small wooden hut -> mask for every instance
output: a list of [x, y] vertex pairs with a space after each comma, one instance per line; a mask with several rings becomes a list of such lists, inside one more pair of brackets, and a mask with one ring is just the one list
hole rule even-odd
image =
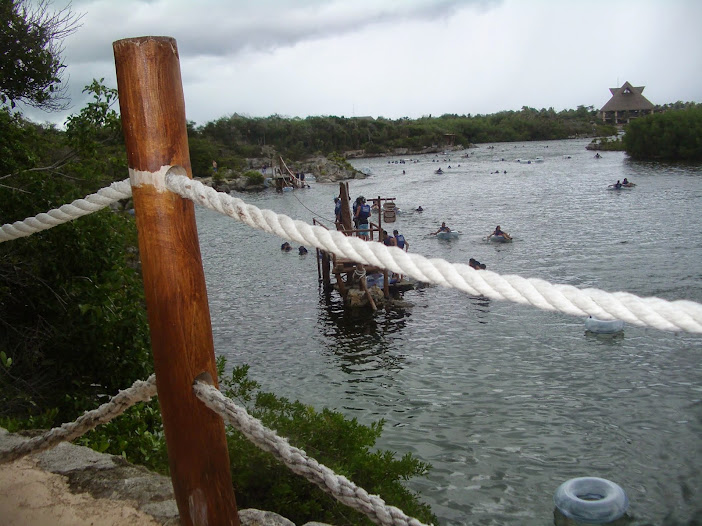
[[645, 86], [635, 87], [626, 81], [620, 88], [609, 88], [612, 96], [608, 102], [601, 108], [600, 113], [603, 123], [619, 125], [628, 123], [633, 119], [649, 114], [653, 113], [654, 109], [654, 105], [642, 95]]

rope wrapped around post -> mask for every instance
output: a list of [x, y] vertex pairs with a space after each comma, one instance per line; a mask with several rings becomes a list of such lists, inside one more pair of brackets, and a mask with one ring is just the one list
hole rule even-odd
[[286, 439], [278, 436], [275, 432], [264, 427], [260, 421], [252, 416], [243, 408], [236, 405], [213, 386], [197, 379], [192, 386], [196, 395], [203, 403], [242, 433], [253, 443], [263, 450], [272, 454], [295, 473], [301, 475], [344, 504], [364, 514], [377, 524], [384, 526], [426, 526], [418, 520], [407, 516], [400, 509], [386, 504], [380, 497], [368, 494], [364, 489], [357, 486], [352, 482], [311, 458], [302, 450], [290, 445]]
[[120, 415], [136, 403], [149, 401], [156, 393], [156, 380], [155, 375], [151, 375], [146, 381], [138, 380], [129, 388], [121, 391], [109, 401], [97, 408], [86, 412], [74, 422], [66, 423], [39, 436], [30, 439], [6, 451], [0, 452], [0, 464], [10, 462], [32, 453], [37, 453], [54, 447], [61, 442], [74, 440], [101, 424], [108, 422], [113, 418]]

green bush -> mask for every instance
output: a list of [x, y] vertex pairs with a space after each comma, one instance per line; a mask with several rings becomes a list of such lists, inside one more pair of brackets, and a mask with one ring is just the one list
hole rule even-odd
[[[371, 451], [382, 431], [383, 421], [366, 426], [335, 411], [325, 409], [318, 411], [297, 401], [293, 402], [270, 393], [258, 392], [259, 384], [248, 379], [248, 366], [234, 368], [231, 376], [220, 381], [220, 387], [225, 395], [248, 406], [249, 412], [288, 441], [337, 473], [346, 477], [370, 493], [379, 495], [389, 504], [400, 508], [407, 514], [425, 523], [438, 523], [429, 506], [420, 502], [418, 496], [403, 486], [402, 481], [426, 474], [431, 467], [408, 454], [397, 460], [391, 451]], [[242, 508], [254, 507], [279, 513], [298, 525], [312, 520], [335, 524], [373, 524], [368, 518], [340, 503], [313, 484], [295, 474], [271, 455], [260, 450], [234, 429], [227, 427], [232, 476], [238, 505]]]
[[624, 138], [624, 144], [627, 154], [635, 159], [646, 160], [666, 160], [675, 161], [679, 160], [696, 161], [702, 160], [702, 106], [697, 105], [684, 109], [649, 115], [635, 120], [628, 124]]
[[602, 137], [604, 138], [594, 139], [590, 142], [597, 147], [592, 149], [606, 151], [624, 151], [624, 146], [623, 142], [621, 138], [616, 138]]
[[254, 170], [248, 170], [242, 175], [247, 178], [250, 184], [264, 184], [264, 176], [261, 172]]
[[327, 155], [327, 159], [331, 161], [338, 166], [343, 170], [348, 171], [352, 173], [357, 171], [348, 161], [345, 157], [337, 152], [333, 152]]
[[[399, 459], [390, 451], [371, 451], [382, 431], [383, 423], [379, 422], [366, 426], [329, 409], [318, 411], [297, 401], [293, 402], [270, 393], [259, 391], [259, 384], [248, 377], [248, 366], [236, 367], [228, 378], [222, 376], [225, 364], [222, 357], [218, 362], [221, 377], [220, 388], [225, 395], [247, 408], [250, 414], [319, 462], [349, 479], [370, 493], [379, 495], [389, 504], [426, 523], [439, 523], [428, 506], [420, 502], [418, 496], [404, 487], [402, 481], [426, 474], [430, 466], [408, 454]], [[373, 524], [366, 517], [352, 510], [290, 470], [270, 454], [261, 450], [229, 425], [226, 430], [232, 476], [238, 507], [262, 509], [275, 512], [299, 524], [311, 521], [320, 521], [335, 524]], [[134, 463], [142, 464], [157, 472], [168, 474], [168, 462], [162, 423], [157, 401], [137, 404], [120, 417], [80, 438], [79, 442], [99, 451], [119, 455]]]
[[[0, 347], [12, 366], [0, 368], [0, 416], [45, 421], [47, 425], [55, 425], [46, 419], [52, 414], [58, 422], [71, 421], [85, 409], [94, 406], [100, 393], [113, 393], [152, 371], [142, 283], [138, 263], [135, 221], [132, 216], [108, 208], [37, 234], [0, 244]], [[111, 107], [116, 95], [95, 82], [85, 90], [95, 93], [95, 100], [69, 120], [66, 133], [36, 125], [4, 110], [0, 110], [0, 135], [3, 139], [0, 173], [7, 174], [0, 188], [2, 212], [7, 221], [19, 220], [63, 205], [93, 192], [126, 173], [125, 149], [119, 134], [119, 121]]]
[[121, 456], [132, 463], [144, 466], [151, 470], [165, 475], [169, 474], [169, 465], [167, 449], [159, 405], [156, 398], [147, 403], [138, 403], [131, 407], [122, 415], [86, 434], [76, 440], [77, 444], [86, 446], [100, 452]]

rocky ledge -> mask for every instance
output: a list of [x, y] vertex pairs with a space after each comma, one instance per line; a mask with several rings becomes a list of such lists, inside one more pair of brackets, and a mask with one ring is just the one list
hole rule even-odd
[[[212, 187], [219, 191], [226, 192], [246, 192], [263, 190], [267, 186], [266, 179], [272, 176], [270, 167], [270, 159], [267, 164], [265, 159], [247, 159], [250, 172], [240, 173], [230, 170], [223, 170], [215, 177], [204, 177], [198, 178], [202, 183]], [[367, 178], [367, 175], [351, 166], [343, 157], [331, 158], [320, 156], [301, 161], [289, 163], [289, 168], [295, 173], [304, 173], [308, 181], [313, 179], [318, 183], [333, 183], [346, 180]], [[253, 177], [260, 173], [262, 177]]]
[[[59, 475], [66, 481], [62, 486], [65, 493], [75, 495], [88, 494], [99, 501], [81, 501], [79, 515], [90, 515], [99, 521], [108, 519], [101, 516], [105, 510], [104, 499], [119, 503], [121, 507], [109, 517], [109, 525], [155, 524], [174, 526], [181, 524], [170, 478], [129, 463], [123, 457], [99, 453], [89, 448], [67, 443], [62, 443], [54, 448], [2, 466], [0, 487], [3, 491], [0, 500], [0, 517], [11, 516], [7, 523], [0, 519], [1, 524], [44, 524], [37, 516], [37, 511], [49, 508], [53, 515], [52, 524], [68, 524], [63, 518], [71, 513], [60, 508], [76, 503], [60, 496], [61, 491], [56, 483], [48, 493], [51, 501], [47, 502], [46, 492], [38, 491], [36, 485], [43, 482], [27, 483], [27, 470]], [[275, 513], [253, 509], [238, 510], [241, 526], [296, 526], [293, 522]], [[6, 450], [28, 439], [24, 436], [9, 433], [0, 427], [0, 450]], [[309, 522], [304, 526], [330, 526], [315, 522]], [[96, 508], [91, 514], [90, 506]]]

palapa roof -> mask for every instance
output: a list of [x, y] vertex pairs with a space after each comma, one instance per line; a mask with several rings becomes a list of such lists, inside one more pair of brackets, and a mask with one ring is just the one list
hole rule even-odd
[[609, 88], [612, 95], [611, 99], [601, 108], [600, 112], [615, 111], [650, 110], [654, 110], [654, 105], [642, 95], [645, 86], [635, 87], [626, 81], [620, 88]]

